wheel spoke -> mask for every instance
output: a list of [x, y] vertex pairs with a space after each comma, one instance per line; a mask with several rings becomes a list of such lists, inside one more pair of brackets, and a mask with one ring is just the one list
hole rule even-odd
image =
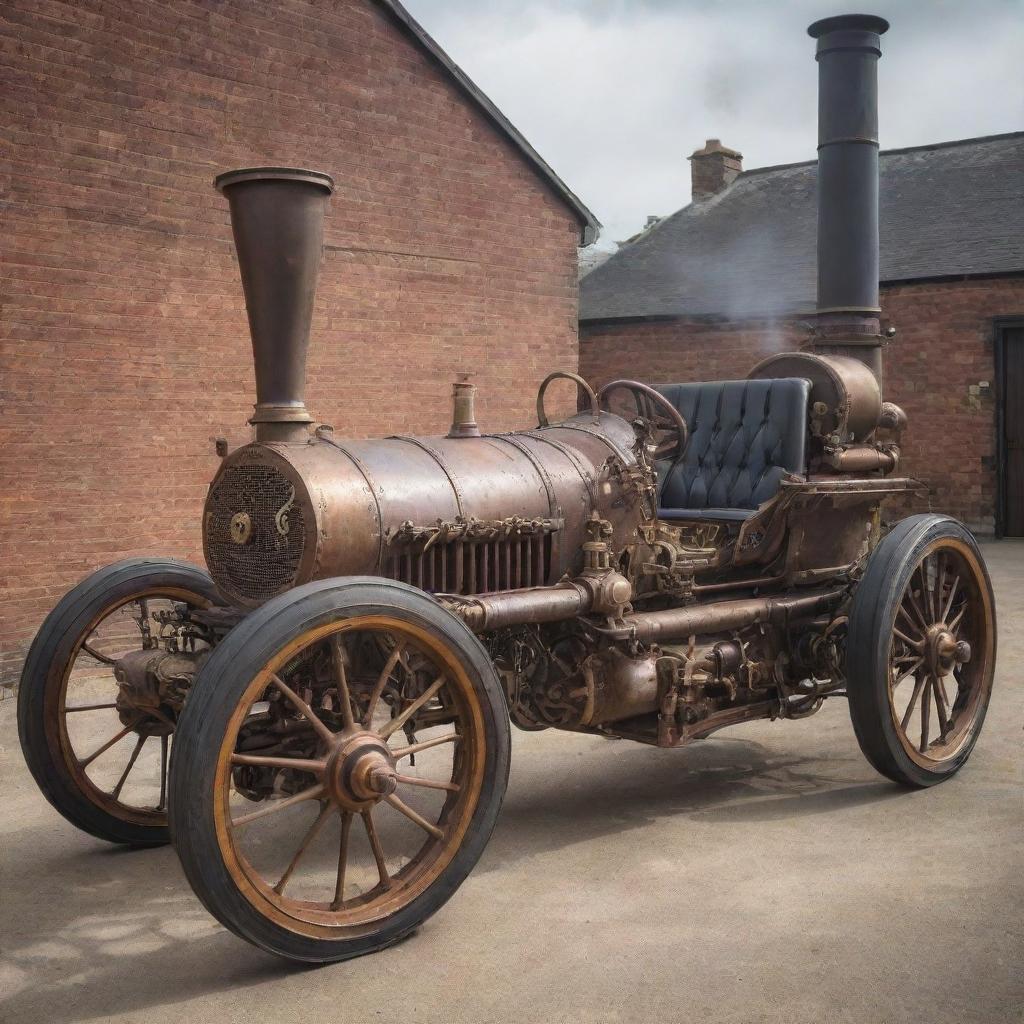
[[427, 788], [455, 792], [459, 792], [460, 786], [453, 782], [446, 782], [431, 780], [413, 776], [408, 776], [397, 773], [395, 777], [398, 783]]
[[953, 606], [954, 600], [958, 591], [960, 580], [959, 575], [954, 577], [951, 585], [949, 594], [945, 603], [941, 617], [941, 622], [946, 622]]
[[353, 813], [349, 811], [343, 811], [342, 815], [338, 862], [334, 898], [331, 904], [331, 910], [338, 910], [344, 901], [344, 890], [347, 865], [348, 849]]
[[149, 618], [149, 602], [147, 598], [139, 598], [135, 603], [138, 605], [140, 613], [139, 618], [135, 620], [141, 632], [144, 649], [150, 647], [151, 635], [151, 628]]
[[956, 665], [953, 669], [952, 673], [957, 685], [958, 691], [962, 691], [968, 684], [960, 677], [963, 669], [963, 665]]
[[917, 668], [922, 664], [924, 660], [923, 656], [916, 656], [911, 665], [906, 669], [893, 681], [892, 686], [893, 690], [906, 678], [914, 674]]
[[386, 889], [391, 887], [391, 880], [386, 865], [383, 851], [380, 841], [372, 816], [372, 811], [368, 809], [361, 814], [377, 867], [381, 886]]
[[442, 674], [412, 703], [398, 716], [387, 723], [378, 735], [385, 739], [401, 727], [439, 691], [441, 687], [446, 681], [446, 675]]
[[925, 676], [920, 676], [916, 679], [914, 689], [907, 707], [901, 720], [901, 728], [905, 734], [918, 699], [924, 686], [925, 680]]
[[902, 614], [907, 624], [913, 632], [922, 628], [921, 624], [909, 612], [905, 604], [901, 602], [897, 610], [897, 615]]
[[83, 769], [94, 761], [107, 750], [131, 732], [137, 723], [139, 718], [135, 718], [121, 730], [97, 749], [88, 757], [79, 761], [79, 767]]
[[909, 646], [918, 651], [923, 645], [923, 640], [914, 640], [897, 628], [894, 627], [893, 631], [894, 635], [900, 639]]
[[283, 681], [278, 675], [274, 674], [270, 679], [277, 688], [308, 721], [321, 738], [329, 745], [335, 741], [335, 735], [313, 711], [308, 704]]
[[923, 692], [921, 708], [921, 736], [919, 750], [922, 753], [927, 752], [930, 727], [931, 709], [931, 699], [932, 689], [930, 685], [927, 685]]
[[354, 720], [344, 660], [344, 654], [340, 637], [335, 633], [331, 638], [331, 650], [337, 681], [337, 685], [342, 717], [345, 728], [350, 729], [354, 726]]
[[892, 657], [891, 662], [894, 667], [901, 664], [910, 663], [923, 659], [923, 656], [915, 653], [908, 653]]
[[260, 767], [268, 767], [301, 771], [317, 775], [322, 775], [326, 769], [327, 762], [318, 760], [277, 756], [250, 755], [246, 754], [234, 753], [231, 757], [231, 764]]
[[115, 800], [118, 800], [124, 785], [148, 737], [145, 735], [140, 735], [132, 752], [125, 768], [110, 794]]
[[81, 649], [86, 652], [89, 656], [102, 663], [111, 666], [115, 664], [115, 659], [103, 654], [98, 651], [88, 642], [83, 642]]
[[103, 703], [73, 706], [64, 708], [65, 714], [105, 709], [113, 709], [117, 707], [116, 703]]
[[322, 784], [317, 784], [288, 798], [268, 802], [267, 806], [231, 821], [232, 827], [239, 827], [258, 819], [281, 811], [296, 804], [312, 799], [317, 799], [322, 795], [326, 787]]
[[160, 786], [160, 794], [157, 809], [160, 810], [166, 808], [168, 772], [168, 761], [170, 736], [164, 733], [161, 737], [161, 745]]
[[927, 631], [927, 620], [924, 612], [923, 612], [916, 599], [913, 587], [913, 576], [906, 590], [906, 597], [909, 601], [911, 608], [917, 617], [922, 631]]
[[950, 713], [944, 688], [941, 679], [936, 675], [932, 675], [932, 681], [937, 715], [939, 723], [940, 733], [940, 740], [944, 739], [950, 728]]
[[942, 596], [945, 584], [945, 578], [946, 570], [945, 557], [944, 552], [940, 551], [935, 555], [936, 563], [936, 568], [935, 585], [932, 591], [932, 598], [935, 616], [933, 621], [937, 622], [942, 621], [939, 613], [942, 606]]
[[927, 569], [929, 558], [927, 557], [921, 561], [918, 567], [918, 573], [920, 581], [921, 591], [921, 598], [925, 613], [926, 618], [926, 622], [935, 622], [934, 611], [932, 607], [932, 591], [928, 584], [928, 573]]
[[458, 742], [461, 738], [459, 734], [455, 732], [441, 736], [433, 738], [400, 748], [397, 748], [392, 751], [392, 756], [399, 760], [435, 746], [447, 743], [451, 743]]
[[439, 827], [429, 822], [395, 795], [390, 793], [385, 799], [387, 803], [437, 839], [443, 839], [444, 833]]
[[967, 602], [965, 601], [956, 615], [948, 624], [949, 630], [955, 637], [968, 606]]
[[387, 682], [404, 652], [405, 643], [399, 643], [387, 660], [379, 676], [369, 699], [367, 711], [364, 717], [363, 723], [365, 727], [369, 727], [378, 701]]
[[295, 853], [274, 889], [279, 895], [283, 894], [284, 888], [294, 872], [301, 858], [317, 836], [333, 809], [333, 805], [329, 801], [325, 801], [322, 805], [320, 812], [306, 833]]

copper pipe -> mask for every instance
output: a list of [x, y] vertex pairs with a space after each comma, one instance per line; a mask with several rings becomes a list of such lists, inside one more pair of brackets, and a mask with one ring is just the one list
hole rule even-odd
[[[844, 586], [802, 594], [731, 600], [624, 616], [622, 626], [594, 627], [605, 636], [617, 639], [662, 640], [709, 634], [761, 623], [786, 624], [790, 619], [816, 616], [832, 609], [847, 592]], [[589, 589], [567, 581], [556, 587], [545, 587], [494, 594], [468, 599], [449, 599], [445, 602], [475, 633], [484, 633], [516, 625], [562, 621], [586, 614], [592, 609], [592, 599]]]
[[586, 588], [567, 582], [553, 587], [543, 587], [500, 593], [457, 601], [449, 606], [475, 633], [482, 633], [520, 624], [564, 621], [590, 611], [592, 597]]
[[817, 590], [806, 594], [732, 600], [625, 616], [623, 626], [610, 630], [603, 630], [604, 635], [620, 639], [634, 638], [646, 642], [684, 638], [696, 635], [703, 635], [760, 624], [786, 625], [792, 619], [815, 616], [836, 606], [847, 592], [843, 586], [824, 590]]

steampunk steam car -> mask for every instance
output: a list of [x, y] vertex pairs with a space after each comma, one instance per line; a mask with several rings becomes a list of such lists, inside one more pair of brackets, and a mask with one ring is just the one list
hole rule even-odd
[[[256, 359], [255, 440], [224, 456], [205, 503], [203, 533], [208, 572], [170, 559], [137, 559], [103, 568], [71, 591], [46, 620], [27, 658], [19, 700], [19, 726], [27, 761], [46, 796], [68, 820], [100, 838], [139, 846], [173, 840], [189, 880], [207, 908], [229, 928], [261, 947], [297, 960], [330, 962], [380, 948], [407, 934], [449, 898], [479, 858], [499, 812], [510, 762], [509, 720], [525, 730], [556, 728], [676, 748], [740, 721], [812, 716], [829, 697], [847, 697], [859, 745], [878, 771], [902, 784], [928, 787], [962, 767], [981, 729], [992, 685], [996, 645], [992, 589], [978, 547], [964, 526], [943, 515], [915, 515], [883, 530], [881, 502], [917, 486], [898, 474], [904, 414], [883, 399], [878, 299], [876, 69], [883, 19], [850, 15], [814, 24], [820, 71], [819, 310], [810, 347], [762, 360], [745, 380], [660, 386], [618, 380], [596, 391], [571, 373], [552, 374], [539, 389], [535, 429], [487, 435], [474, 422], [472, 384], [455, 384], [453, 425], [447, 436], [345, 441], [313, 422], [303, 402], [305, 360], [330, 177], [315, 171], [263, 167], [224, 173], [215, 182], [229, 202]], [[552, 424], [544, 406], [550, 382], [568, 377], [581, 395], [577, 414]]]

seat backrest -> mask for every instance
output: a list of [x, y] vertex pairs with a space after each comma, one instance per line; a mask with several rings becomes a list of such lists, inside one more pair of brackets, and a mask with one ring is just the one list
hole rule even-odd
[[661, 484], [660, 507], [690, 509], [719, 508], [754, 509], [775, 494], [785, 474], [806, 474], [805, 451], [808, 423], [809, 382], [801, 377], [661, 385], [657, 388], [681, 413], [689, 426], [689, 440], [685, 451], [673, 462], [658, 467]]

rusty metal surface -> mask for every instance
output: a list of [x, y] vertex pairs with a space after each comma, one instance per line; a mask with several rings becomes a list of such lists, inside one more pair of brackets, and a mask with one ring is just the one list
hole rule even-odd
[[811, 435], [823, 438], [837, 435], [843, 441], [863, 441], [875, 431], [881, 414], [882, 404], [879, 380], [862, 362], [845, 355], [823, 355], [818, 352], [802, 351], [774, 354], [758, 362], [747, 376], [752, 379], [801, 377], [810, 381]]
[[[658, 522], [656, 460], [687, 447], [687, 423], [642, 382], [617, 381], [596, 394], [577, 374], [555, 370], [538, 387], [536, 429], [496, 435], [481, 434], [473, 408], [475, 389], [463, 372], [453, 386], [452, 426], [447, 436], [337, 441], [328, 427], [309, 437], [289, 423], [225, 458], [208, 498], [204, 533], [213, 576], [236, 602], [253, 605], [308, 580], [367, 574], [399, 580], [431, 592], [484, 640], [503, 675], [513, 720], [524, 726], [607, 730], [663, 745], [680, 743], [750, 717], [804, 717], [842, 677], [842, 610], [881, 534], [880, 502], [915, 484], [894, 477], [906, 416], [882, 402], [877, 297], [876, 91], [875, 72], [882, 21], [859, 16], [817, 23], [809, 30], [819, 41], [821, 175], [819, 312], [811, 351], [774, 355], [755, 366], [750, 377], [804, 377], [812, 383], [807, 466], [750, 516], [697, 523]], [[277, 256], [247, 244], [282, 213], [267, 203], [270, 185], [288, 194], [296, 234], [287, 248], [315, 268], [326, 189], [299, 178], [263, 180], [244, 171], [229, 188], [236, 229], [243, 223], [241, 261], [266, 274]], [[300, 404], [308, 324], [304, 306], [284, 300], [249, 301], [257, 363], [278, 377]], [[579, 413], [553, 424], [544, 406], [548, 385], [563, 378], [577, 385]], [[629, 393], [629, 410], [611, 401]]]
[[[448, 586], [448, 580], [434, 579], [426, 589], [465, 593], [549, 582], [581, 567], [586, 521], [591, 512], [609, 502], [599, 483], [614, 463], [626, 475], [636, 469], [636, 457], [627, 446], [635, 439], [631, 428], [617, 417], [602, 413], [595, 422], [586, 413], [564, 424], [511, 435], [423, 438], [400, 436], [383, 439], [339, 442], [324, 434], [300, 444], [252, 444], [239, 449], [224, 460], [209, 493], [204, 520], [207, 563], [230, 599], [254, 605], [290, 587], [316, 578], [370, 573], [424, 585], [419, 566], [408, 578], [396, 570], [396, 562], [424, 554], [409, 537], [409, 530], [448, 523], [447, 538], [464, 540], [454, 554], [469, 546], [464, 559], [500, 557], [500, 563], [474, 586]], [[505, 539], [483, 529], [485, 523], [546, 523], [539, 566], [537, 545], [522, 543], [524, 532], [516, 526], [512, 540], [521, 550], [490, 544]], [[610, 515], [624, 525], [639, 496], [625, 503], [617, 493]], [[233, 537], [232, 525], [248, 524]]]

